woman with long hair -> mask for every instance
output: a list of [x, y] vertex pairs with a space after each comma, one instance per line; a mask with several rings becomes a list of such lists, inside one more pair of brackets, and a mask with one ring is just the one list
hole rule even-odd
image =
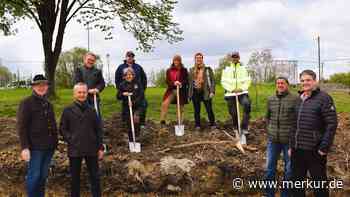
[[215, 94], [215, 82], [213, 70], [208, 66], [204, 64], [203, 59], [204, 57], [202, 53], [196, 53], [194, 58], [195, 60], [195, 65], [190, 69], [189, 80], [189, 99], [191, 99], [193, 103], [194, 111], [195, 124], [195, 128], [198, 132], [201, 128], [200, 116], [201, 102], [204, 103], [208, 116], [209, 123], [211, 128], [214, 129], [216, 125], [215, 122], [215, 118], [212, 107], [212, 99]]
[[162, 125], [166, 125], [166, 117], [168, 110], [170, 104], [176, 104], [176, 97], [177, 87], [178, 85], [180, 89], [179, 93], [180, 101], [180, 109], [182, 114], [183, 112], [184, 105], [188, 103], [187, 97], [188, 93], [188, 72], [187, 70], [182, 63], [182, 59], [180, 55], [174, 55], [172, 63], [170, 67], [166, 72], [166, 77], [167, 89], [163, 97], [163, 101], [161, 107], [161, 115], [160, 120]]

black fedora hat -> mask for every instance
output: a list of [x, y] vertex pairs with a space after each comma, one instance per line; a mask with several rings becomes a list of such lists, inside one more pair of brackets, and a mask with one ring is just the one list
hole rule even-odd
[[41, 74], [37, 74], [39, 75], [35, 75], [31, 83], [32, 86], [35, 85], [43, 83], [48, 84], [49, 84], [49, 82], [45, 76]]

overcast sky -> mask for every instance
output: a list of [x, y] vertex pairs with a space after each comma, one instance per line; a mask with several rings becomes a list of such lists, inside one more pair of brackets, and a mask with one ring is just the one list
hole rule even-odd
[[[139, 63], [144, 66], [147, 72], [168, 66], [174, 54], [181, 54], [187, 67], [193, 65], [193, 54], [197, 52], [204, 52], [206, 63], [216, 67], [219, 59], [229, 52], [236, 50], [241, 51], [242, 61], [247, 62], [251, 53], [255, 50], [266, 48], [272, 49], [272, 53], [275, 58], [306, 60], [317, 60], [317, 53], [316, 36], [321, 35], [322, 59], [326, 60], [350, 56], [350, 40], [347, 36], [350, 32], [350, 17], [348, 9], [350, 5], [350, 0], [306, 0], [302, 1], [292, 0], [180, 0], [174, 12], [176, 22], [180, 23], [180, 27], [184, 32], [184, 41], [173, 45], [163, 41], [157, 42], [154, 52], [147, 54], [136, 51], [136, 58]], [[13, 71], [20, 69], [23, 74], [34, 74], [43, 72], [42, 67], [43, 53], [41, 41], [41, 36], [37, 27], [29, 21], [18, 23], [19, 34], [9, 37], [0, 36], [0, 57], [3, 63]], [[135, 50], [137, 43], [130, 33], [124, 32], [116, 21], [117, 26], [114, 30], [114, 39], [106, 41], [103, 34], [96, 30], [91, 30], [91, 50], [102, 56], [104, 61], [107, 53], [111, 53], [111, 68], [113, 72], [121, 62], [126, 50]], [[71, 22], [67, 28], [63, 46], [63, 50], [68, 50], [74, 47], [87, 47], [87, 32], [79, 23]], [[337, 65], [337, 70], [349, 70], [350, 66], [339, 67], [347, 62], [327, 62], [326, 69]], [[304, 62], [304, 66], [315, 67], [312, 63]]]

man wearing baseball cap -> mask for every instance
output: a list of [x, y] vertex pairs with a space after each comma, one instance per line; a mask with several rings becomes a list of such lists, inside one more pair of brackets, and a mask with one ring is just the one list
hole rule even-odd
[[[131, 51], [127, 51], [126, 55], [126, 59], [125, 59], [123, 64], [119, 65], [115, 73], [115, 84], [118, 91], [120, 85], [123, 80], [123, 73], [124, 69], [128, 68], [132, 68], [134, 70], [135, 74], [135, 78], [137, 82], [141, 85], [144, 92], [143, 91], [143, 95], [147, 87], [147, 78], [146, 74], [141, 66], [135, 62], [135, 54]], [[144, 98], [140, 103], [140, 128], [144, 128], [146, 120], [146, 116], [147, 106], [148, 106], [146, 98], [144, 96]]]
[[58, 143], [56, 121], [53, 106], [47, 99], [47, 95], [49, 83], [47, 79], [42, 75], [36, 75], [31, 83], [32, 89], [32, 95], [22, 100], [17, 111], [17, 129], [20, 141], [21, 149], [21, 157], [24, 161], [28, 162], [28, 166], [26, 180], [26, 188], [28, 197], [45, 197], [45, 185], [51, 160]]

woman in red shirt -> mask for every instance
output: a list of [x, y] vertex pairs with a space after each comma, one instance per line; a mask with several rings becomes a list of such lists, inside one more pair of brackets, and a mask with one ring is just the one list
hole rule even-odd
[[170, 67], [166, 72], [166, 75], [167, 89], [163, 97], [163, 100], [161, 108], [161, 116], [160, 118], [162, 126], [166, 124], [166, 116], [170, 104], [176, 104], [176, 94], [177, 86], [181, 87], [180, 88], [180, 105], [181, 113], [183, 113], [183, 109], [184, 105], [188, 103], [187, 96], [188, 98], [188, 74], [187, 69], [183, 66], [181, 56], [179, 55], [174, 55], [172, 63]]

